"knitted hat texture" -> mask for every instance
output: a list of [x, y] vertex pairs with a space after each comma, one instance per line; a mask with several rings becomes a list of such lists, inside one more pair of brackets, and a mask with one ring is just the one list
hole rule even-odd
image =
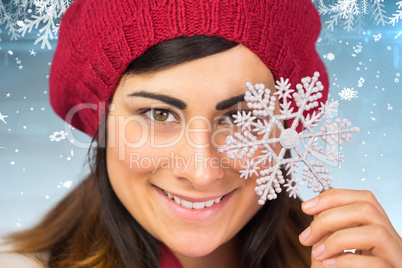
[[[245, 45], [261, 59], [272, 72], [275, 78], [289, 78], [293, 88], [304, 77], [313, 75], [315, 71], [321, 72], [320, 80], [325, 88], [321, 101], [325, 102], [328, 96], [328, 76], [324, 65], [315, 49], [315, 43], [318, 37], [321, 25], [318, 13], [310, 0], [75, 0], [64, 14], [60, 25], [59, 38], [50, 73], [50, 101], [55, 112], [68, 123], [91, 136], [95, 135], [100, 122], [104, 116], [105, 110], [122, 76], [130, 62], [140, 56], [151, 46], [176, 37], [185, 36], [204, 35], [221, 37]], [[293, 109], [297, 108], [292, 101]]]

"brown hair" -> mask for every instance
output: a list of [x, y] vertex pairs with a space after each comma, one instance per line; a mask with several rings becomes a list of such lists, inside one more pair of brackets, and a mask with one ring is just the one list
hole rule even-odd
[[[106, 147], [97, 145], [89, 150], [91, 169], [90, 175], [53, 208], [38, 225], [31, 229], [10, 235], [6, 238], [7, 242], [13, 244], [16, 252], [23, 253], [46, 251], [50, 253], [47, 267], [145, 267], [159, 267], [158, 259], [161, 253], [159, 242], [146, 231], [131, 215], [125, 208], [113, 191], [108, 178], [106, 166]], [[298, 234], [311, 223], [311, 217], [302, 213], [300, 207], [300, 199], [290, 199], [283, 193], [278, 195], [278, 199], [267, 202], [260, 210], [239, 233], [243, 245], [242, 260], [242, 267], [310, 267], [310, 248], [303, 247], [298, 240]], [[135, 74], [155, 71], [175, 65], [185, 61], [192, 60], [224, 51], [238, 45], [221, 38], [202, 36], [175, 38], [152, 47], [142, 56], [133, 61], [127, 70], [125, 74]], [[103, 144], [106, 139], [106, 133], [101, 126], [98, 144]]]

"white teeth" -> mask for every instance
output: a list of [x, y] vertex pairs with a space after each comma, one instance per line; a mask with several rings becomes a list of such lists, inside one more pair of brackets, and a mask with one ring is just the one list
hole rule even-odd
[[195, 209], [203, 209], [206, 205], [206, 203], [204, 202], [195, 202], [192, 204], [192, 208]]
[[[171, 199], [173, 198], [173, 195], [170, 193], [164, 190], [163, 191], [165, 194], [166, 195]], [[179, 203], [180, 205], [180, 202]]]
[[210, 201], [205, 202], [205, 206], [208, 207], [212, 206], [214, 204], [214, 200], [210, 200]]
[[172, 199], [178, 204], [183, 206], [187, 208], [194, 209], [202, 209], [206, 207], [211, 207], [214, 203], [218, 203], [221, 201], [222, 197], [217, 198], [213, 200], [211, 200], [204, 202], [192, 202], [182, 199], [179, 198], [164, 190], [165, 191], [163, 191], [168, 198]]
[[191, 209], [193, 205], [192, 202], [191, 202], [181, 199], [181, 202], [180, 202], [182, 206], [187, 207], [185, 208], [190, 208]]
[[174, 201], [179, 204], [181, 204], [181, 203], [180, 200], [181, 202], [180, 198], [179, 198], [175, 196], [172, 197], [174, 197]]

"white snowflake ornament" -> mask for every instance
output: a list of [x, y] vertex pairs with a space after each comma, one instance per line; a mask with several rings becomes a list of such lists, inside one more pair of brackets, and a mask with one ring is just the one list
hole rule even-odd
[[[246, 157], [246, 162], [239, 174], [246, 179], [252, 176], [258, 176], [256, 181], [258, 185], [255, 190], [260, 197], [258, 202], [261, 206], [268, 200], [276, 199], [278, 193], [282, 192], [281, 185], [287, 188], [290, 197], [296, 197], [299, 193], [302, 182], [295, 176], [299, 163], [304, 163], [303, 173], [301, 179], [307, 182], [307, 186], [317, 192], [328, 189], [332, 179], [329, 175], [329, 170], [324, 167], [324, 161], [312, 161], [307, 157], [322, 157], [326, 161], [336, 164], [342, 162], [342, 157], [335, 149], [335, 145], [341, 145], [343, 141], [348, 142], [353, 134], [360, 130], [356, 127], [351, 127], [351, 123], [346, 119], [327, 120], [321, 127], [317, 128], [317, 123], [321, 121], [321, 117], [332, 118], [332, 113], [337, 109], [338, 101], [333, 100], [329, 103], [317, 103], [322, 96], [323, 85], [318, 80], [320, 73], [316, 72], [313, 77], [302, 78], [301, 83], [296, 85], [296, 90], [290, 88], [289, 80], [281, 78], [276, 84], [277, 92], [273, 93], [262, 84], [253, 85], [249, 82], [245, 83], [248, 90], [244, 97], [251, 111], [247, 112], [243, 111], [234, 116], [234, 122], [242, 131], [228, 136], [225, 141], [226, 145], [217, 150], [221, 153], [226, 152], [228, 157], [232, 159], [236, 158], [240, 160]], [[276, 96], [281, 100], [280, 107], [280, 114], [274, 113], [277, 100]], [[285, 120], [293, 120], [292, 125], [286, 129], [282, 123]], [[325, 150], [319, 146], [318, 139], [322, 140], [329, 147]], [[287, 150], [293, 150], [295, 155], [289, 158], [284, 157]], [[306, 132], [300, 133], [296, 132], [300, 122], [304, 127]], [[302, 113], [318, 107], [317, 111], [310, 113], [305, 117]], [[290, 104], [294, 101], [299, 110], [294, 111]], [[287, 178], [286, 183], [282, 173], [282, 166], [286, 171]], [[261, 149], [259, 154], [253, 157], [258, 149]], [[267, 163], [271, 163], [269, 167], [265, 167]], [[281, 145], [280, 149], [275, 146]], [[278, 153], [273, 149], [277, 149]]]
[[66, 138], [68, 134], [67, 132], [66, 134], [66, 132], [62, 130], [63, 131], [56, 131], [52, 133], [54, 134], [49, 135], [49, 140], [53, 142], [53, 141], [58, 142], [62, 140], [66, 139]]
[[354, 88], [345, 88], [339, 92], [339, 96], [340, 96], [342, 100], [347, 100], [349, 101], [353, 99], [354, 98], [358, 98], [357, 93], [358, 95], [358, 91], [354, 90]]

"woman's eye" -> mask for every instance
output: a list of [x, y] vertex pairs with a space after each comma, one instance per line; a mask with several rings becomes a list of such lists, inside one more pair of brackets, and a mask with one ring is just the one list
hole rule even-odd
[[[224, 124], [238, 125], [239, 123], [242, 124], [239, 119], [238, 116], [238, 114], [240, 111], [233, 111], [227, 113], [220, 118], [219, 123]], [[259, 121], [262, 123], [268, 120], [268, 118], [264, 117], [257, 117], [253, 115], [251, 115], [251, 111], [242, 111], [242, 115], [243, 119], [245, 119], [244, 116], [249, 119], [246, 119], [247, 122], [251, 122], [250, 120], [251, 118], [253, 122], [256, 123]]]
[[152, 120], [154, 120], [160, 122], [173, 122], [178, 120], [176, 118], [171, 111], [164, 109], [151, 109], [143, 114], [147, 115], [146, 116]]
[[233, 116], [237, 115], [237, 112], [230, 112], [222, 116], [221, 121], [220, 119], [220, 123], [225, 124], [236, 124], [235, 122], [236, 118]]

